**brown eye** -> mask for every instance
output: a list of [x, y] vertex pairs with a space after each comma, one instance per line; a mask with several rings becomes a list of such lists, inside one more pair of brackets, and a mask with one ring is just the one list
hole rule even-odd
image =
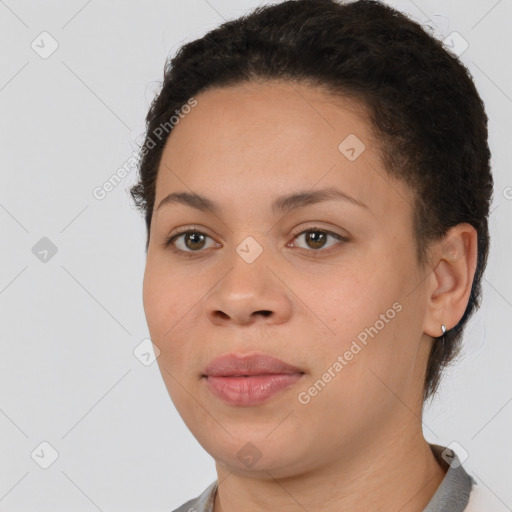
[[319, 249], [325, 244], [327, 239], [327, 235], [325, 232], [317, 231], [310, 231], [306, 233], [305, 239], [307, 244], [311, 247], [315, 249]]
[[205, 246], [207, 239], [212, 239], [209, 236], [196, 230], [188, 230], [170, 236], [164, 244], [165, 247], [174, 246], [175, 250], [183, 252], [200, 252]]
[[182, 236], [184, 236], [184, 243], [187, 248], [192, 250], [196, 249], [200, 249], [204, 246], [205, 242], [205, 237], [202, 233], [192, 232], [190, 233], [186, 233]]
[[[335, 233], [326, 230], [314, 228], [309, 229], [304, 231], [295, 236], [294, 240], [296, 240], [303, 236], [305, 241], [306, 245], [305, 249], [313, 249], [317, 251], [325, 247], [325, 245], [330, 237], [331, 237], [339, 241], [348, 241], [343, 237]], [[326, 247], [330, 247], [336, 244], [331, 244]]]

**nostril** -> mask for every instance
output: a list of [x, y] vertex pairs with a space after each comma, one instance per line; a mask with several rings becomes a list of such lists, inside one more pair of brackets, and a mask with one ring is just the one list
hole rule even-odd
[[261, 314], [266, 317], [270, 316], [272, 313], [271, 311], [265, 310], [260, 310], [262, 311], [258, 311], [255, 313]]

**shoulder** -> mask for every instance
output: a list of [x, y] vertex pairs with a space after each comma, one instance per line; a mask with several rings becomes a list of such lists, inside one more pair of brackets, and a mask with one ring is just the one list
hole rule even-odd
[[496, 496], [482, 484], [479, 484], [473, 481], [473, 484], [468, 503], [463, 512], [507, 512], [511, 510]]
[[213, 510], [214, 501], [217, 487], [217, 481], [215, 481], [207, 487], [199, 496], [188, 501], [173, 511], [174, 512], [212, 512]]

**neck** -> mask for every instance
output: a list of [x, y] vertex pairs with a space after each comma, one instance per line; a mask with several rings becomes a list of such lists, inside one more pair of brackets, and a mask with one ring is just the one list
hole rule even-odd
[[399, 510], [403, 512], [422, 512], [440, 485], [447, 471], [447, 465], [439, 463], [422, 435], [421, 424], [415, 417], [416, 428], [413, 435], [405, 435], [407, 430], [411, 432], [411, 416], [408, 425], [402, 422], [403, 430], [373, 435], [371, 443], [358, 444], [359, 449], [336, 455], [331, 463], [306, 473], [280, 478], [273, 478], [272, 470], [266, 471], [268, 478], [252, 478], [234, 473], [217, 462], [216, 466], [219, 484], [213, 512], [261, 512], [271, 510], [290, 512], [316, 511], [335, 512], [346, 510], [353, 512], [380, 512], [384, 510]]

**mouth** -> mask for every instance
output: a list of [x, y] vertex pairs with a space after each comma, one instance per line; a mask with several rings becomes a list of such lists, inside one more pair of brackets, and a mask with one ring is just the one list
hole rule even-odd
[[229, 376], [203, 376], [208, 388], [213, 394], [213, 395], [229, 405], [246, 407], [258, 405], [268, 401], [273, 397], [295, 385], [300, 380], [303, 378], [304, 372], [296, 372], [298, 373], [276, 374], [261, 374]]
[[298, 373], [304, 374], [305, 372], [298, 371], [278, 372], [271, 372], [263, 370], [255, 370], [249, 373], [243, 373], [235, 371], [217, 373], [219, 372], [213, 372], [206, 374], [201, 375], [202, 378], [215, 377], [221, 377], [244, 378], [260, 376], [283, 375], [292, 375]]
[[206, 368], [200, 378], [205, 381], [209, 390], [213, 395], [229, 405], [240, 406], [254, 406], [267, 401], [272, 397], [293, 386], [301, 379], [305, 373], [302, 369], [266, 354], [258, 353], [247, 355], [232, 354], [223, 355], [213, 360]]
[[250, 377], [260, 375], [280, 375], [287, 374], [304, 373], [302, 369], [269, 355], [261, 353], [255, 353], [247, 355], [232, 354], [225, 354], [211, 361], [204, 371], [202, 376], [211, 377]]

